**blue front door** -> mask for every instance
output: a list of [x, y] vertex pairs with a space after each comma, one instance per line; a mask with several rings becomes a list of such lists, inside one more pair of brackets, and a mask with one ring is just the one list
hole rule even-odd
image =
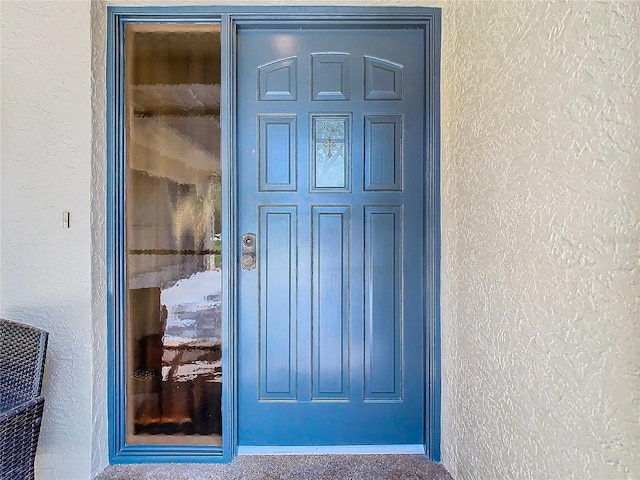
[[237, 99], [238, 241], [244, 253], [238, 260], [238, 402], [239, 446], [423, 445], [424, 411], [424, 238], [425, 72], [424, 31], [417, 29], [370, 25], [365, 28], [320, 28], [304, 27], [243, 28], [238, 31]]

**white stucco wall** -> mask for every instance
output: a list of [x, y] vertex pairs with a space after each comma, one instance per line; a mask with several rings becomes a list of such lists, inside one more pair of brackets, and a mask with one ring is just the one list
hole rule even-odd
[[443, 461], [455, 479], [595, 479], [640, 478], [640, 6], [640, 2], [455, 2], [446, 15], [451, 48], [444, 53], [447, 99], [454, 104], [445, 120], [442, 201], [443, 224], [443, 429]]
[[[91, 55], [88, 1], [48, 2], [1, 1], [0, 5], [1, 27], [1, 192], [0, 205], [0, 316], [26, 322], [50, 331], [50, 339], [43, 391], [46, 401], [37, 465], [38, 479], [86, 479], [90, 468], [92, 388], [90, 216], [91, 140]], [[70, 211], [71, 229], [62, 229], [62, 211]]]

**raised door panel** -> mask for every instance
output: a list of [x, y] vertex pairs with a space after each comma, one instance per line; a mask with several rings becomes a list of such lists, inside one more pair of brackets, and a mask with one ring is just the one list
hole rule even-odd
[[368, 191], [400, 191], [403, 187], [402, 177], [403, 169], [403, 115], [399, 114], [392, 115], [365, 115], [364, 119], [365, 127], [364, 142], [365, 168], [364, 189]]
[[402, 356], [402, 348], [403, 322], [401, 305], [403, 284], [402, 279], [402, 206], [366, 206], [365, 210], [364, 227], [365, 231], [364, 306], [365, 366], [365, 401], [402, 401], [402, 379], [403, 375]]
[[347, 400], [349, 396], [349, 347], [350, 251], [349, 247], [350, 239], [350, 208], [346, 206], [314, 206], [312, 210], [312, 233], [313, 237], [312, 258], [312, 324], [313, 400]]
[[401, 100], [403, 97], [403, 74], [404, 66], [385, 59], [368, 56], [364, 56], [365, 74], [365, 100]]
[[297, 115], [288, 115], [276, 114], [274, 115], [259, 115], [258, 161], [259, 165], [259, 191], [297, 191]]
[[259, 98], [261, 101], [280, 100], [297, 100], [297, 57], [290, 57], [271, 62], [258, 67]]
[[350, 55], [347, 53], [312, 53], [311, 60], [312, 100], [350, 100], [350, 80], [349, 63]]
[[260, 219], [258, 245], [259, 272], [261, 285], [260, 294], [259, 323], [260, 381], [259, 396], [261, 400], [291, 400], [297, 397], [296, 381], [297, 367], [296, 349], [297, 311], [297, 208], [293, 206], [262, 206], [260, 210]]

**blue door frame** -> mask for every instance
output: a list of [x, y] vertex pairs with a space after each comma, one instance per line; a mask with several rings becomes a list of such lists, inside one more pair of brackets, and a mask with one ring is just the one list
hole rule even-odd
[[[425, 46], [425, 101], [424, 109], [426, 130], [423, 156], [425, 187], [424, 251], [425, 265], [424, 305], [425, 384], [424, 444], [426, 455], [434, 461], [440, 461], [440, 125], [440, 52], [441, 12], [439, 8], [333, 7], [235, 7], [200, 6], [196, 7], [107, 7], [107, 268], [108, 380], [109, 458], [112, 463], [170, 462], [230, 462], [237, 454], [237, 357], [237, 329], [234, 320], [237, 309], [237, 297], [235, 288], [238, 246], [228, 239], [237, 238], [237, 212], [235, 156], [233, 145], [235, 138], [235, 107], [236, 41], [238, 28], [266, 28], [275, 24], [322, 25], [331, 28], [375, 22], [405, 25], [423, 30]], [[222, 29], [221, 156], [223, 179], [223, 204], [222, 233], [224, 239], [222, 252], [223, 284], [223, 344], [222, 353], [223, 375], [223, 446], [180, 446], [126, 445], [124, 430], [125, 407], [124, 332], [125, 308], [124, 191], [125, 144], [124, 125], [124, 27], [129, 23], [219, 23]]]

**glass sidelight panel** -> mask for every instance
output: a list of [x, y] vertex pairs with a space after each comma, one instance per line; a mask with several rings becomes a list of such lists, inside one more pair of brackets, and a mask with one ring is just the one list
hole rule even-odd
[[126, 412], [126, 440], [127, 444], [221, 445], [222, 436], [221, 395], [222, 391], [221, 338], [221, 181], [220, 158], [220, 92], [221, 70], [220, 25], [214, 24], [175, 24], [128, 24], [125, 31], [126, 191], [125, 197], [126, 265], [126, 326], [125, 330]]

